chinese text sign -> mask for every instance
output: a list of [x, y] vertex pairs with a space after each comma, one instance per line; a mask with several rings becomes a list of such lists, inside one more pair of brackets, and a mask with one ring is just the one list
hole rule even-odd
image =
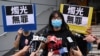
[[23, 28], [25, 30], [36, 30], [36, 17], [35, 4], [31, 5], [21, 5], [7, 6], [2, 6], [3, 22], [4, 26], [4, 31], [6, 32], [13, 31], [17, 31], [19, 28]]
[[93, 9], [92, 7], [86, 7], [73, 5], [63, 4], [61, 4], [60, 8], [60, 12], [63, 13], [63, 14], [65, 21], [69, 26], [72, 31], [76, 31], [77, 32], [86, 34], [86, 32], [87, 28], [91, 26], [91, 22]]

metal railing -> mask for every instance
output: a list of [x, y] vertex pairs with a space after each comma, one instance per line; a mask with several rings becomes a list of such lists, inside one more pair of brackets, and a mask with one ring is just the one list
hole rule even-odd
[[3, 32], [5, 33], [0, 34], [0, 38], [1, 37], [7, 34], [7, 32]]

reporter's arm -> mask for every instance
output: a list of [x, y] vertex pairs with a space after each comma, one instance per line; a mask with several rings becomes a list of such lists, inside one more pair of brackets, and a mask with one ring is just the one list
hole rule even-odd
[[79, 48], [77, 46], [77, 50], [71, 49], [70, 52], [70, 56], [83, 56]]
[[16, 53], [13, 55], [11, 56], [24, 56], [25, 52], [24, 53], [21, 49], [20, 51]]
[[36, 51], [31, 53], [30, 56], [34, 56], [39, 54], [39, 52], [42, 48], [43, 43], [41, 42], [37, 50]]
[[28, 51], [29, 47], [30, 46], [25, 46], [23, 49], [11, 56], [24, 56], [27, 51]]
[[48, 56], [53, 56], [53, 52], [48, 52]]

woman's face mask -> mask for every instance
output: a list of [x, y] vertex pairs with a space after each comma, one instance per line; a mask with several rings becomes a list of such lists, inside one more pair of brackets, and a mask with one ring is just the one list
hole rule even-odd
[[61, 27], [62, 23], [62, 20], [60, 19], [52, 19], [51, 23], [53, 27], [57, 28]]

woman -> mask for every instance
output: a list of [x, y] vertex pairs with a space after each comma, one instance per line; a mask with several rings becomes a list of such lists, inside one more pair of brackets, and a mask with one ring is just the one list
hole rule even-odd
[[[75, 42], [75, 38], [74, 37], [69, 29], [69, 26], [65, 23], [63, 15], [58, 11], [53, 11], [50, 16], [49, 18], [49, 22], [48, 27], [49, 29], [47, 33], [45, 33], [45, 35], [47, 38], [48, 39], [52, 38], [50, 37], [55, 37], [62, 40], [62, 44], [58, 47], [54, 47], [54, 48], [51, 52], [49, 49], [48, 44], [48, 40], [46, 41], [46, 45], [44, 49], [43, 56], [47, 56], [49, 53], [53, 53], [53, 55], [58, 52], [61, 56], [68, 56], [69, 54], [70, 49], [71, 47], [70, 43], [67, 38], [70, 37], [71, 38], [73, 42]], [[59, 51], [56, 51], [57, 50]], [[63, 50], [63, 51], [62, 52], [62, 50]], [[52, 56], [52, 55], [51, 54], [51, 56]]]

